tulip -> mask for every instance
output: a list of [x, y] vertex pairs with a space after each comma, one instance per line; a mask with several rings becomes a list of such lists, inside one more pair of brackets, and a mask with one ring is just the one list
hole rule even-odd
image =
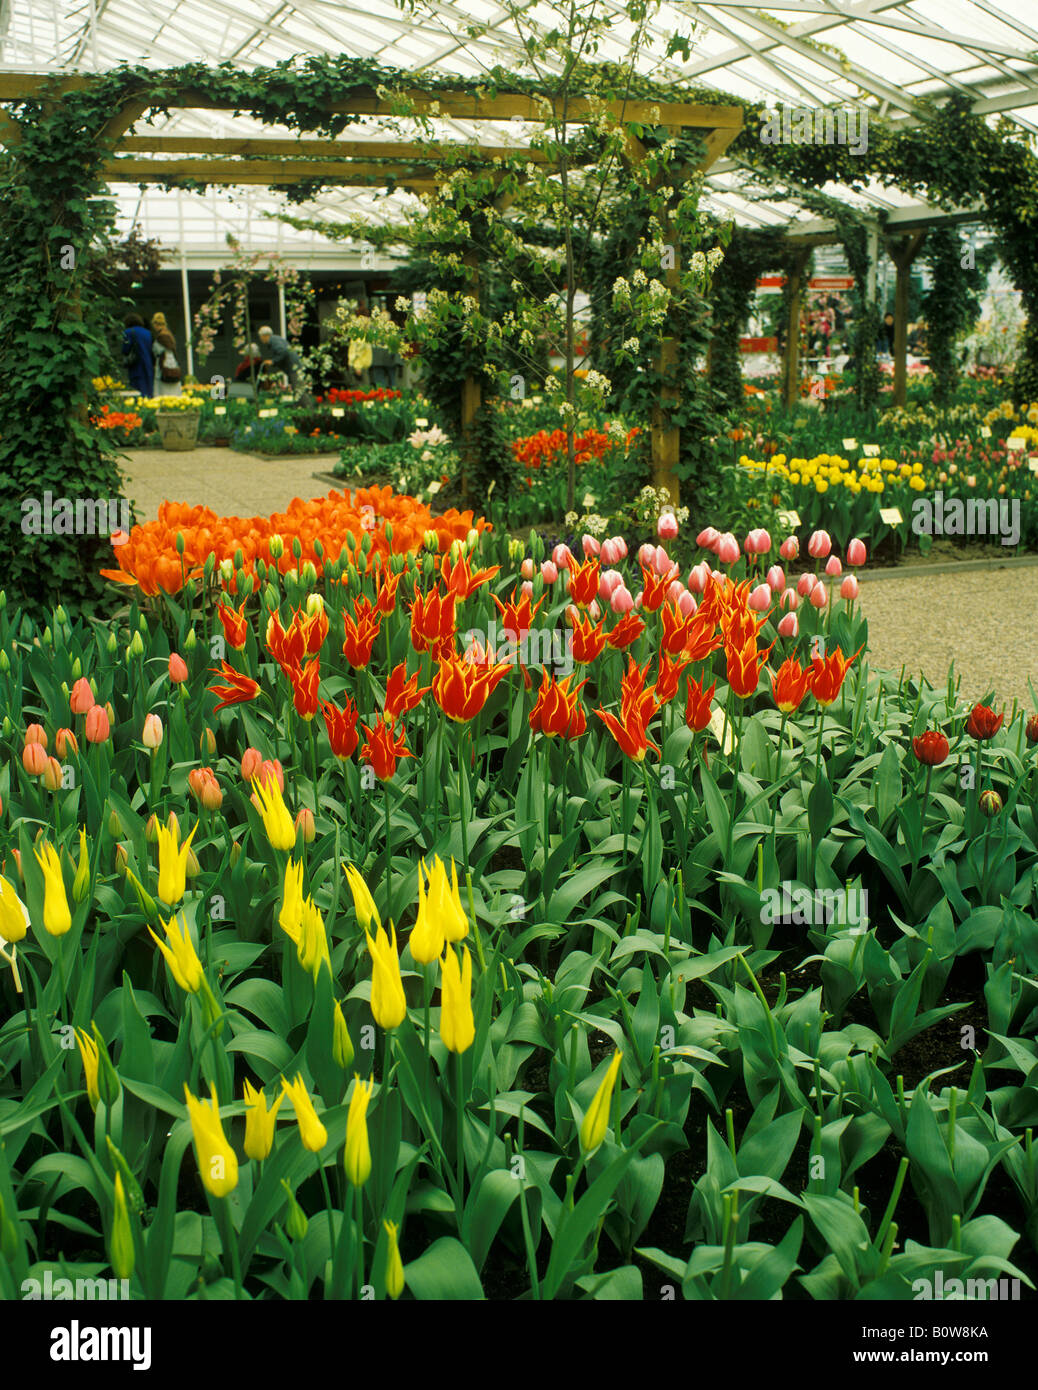
[[769, 532], [761, 527], [749, 532], [745, 542], [745, 548], [748, 554], [765, 554], [773, 547]]
[[169, 656], [168, 668], [169, 678], [172, 683], [179, 684], [187, 681], [189, 673], [186, 663], [178, 653], [174, 652]]
[[281, 793], [276, 778], [268, 776], [264, 783], [255, 778], [253, 782], [254, 794], [268, 840], [273, 849], [286, 851], [295, 848], [296, 830]]
[[121, 1173], [117, 1171], [114, 1180], [114, 1199], [113, 1218], [109, 1244], [109, 1251], [111, 1266], [117, 1278], [121, 1280], [128, 1280], [133, 1272], [135, 1264], [135, 1251], [133, 1235]]
[[625, 584], [620, 584], [614, 590], [610, 598], [610, 607], [613, 612], [619, 614], [631, 613], [635, 606], [635, 599]]
[[27, 727], [24, 738], [24, 745], [35, 743], [41, 745], [45, 751], [48, 744], [48, 738], [43, 726], [37, 723], [32, 723]]
[[679, 598], [682, 594], [686, 592], [684, 584], [678, 579], [674, 579], [667, 587], [666, 592], [667, 598], [671, 603], [676, 605]]
[[702, 593], [705, 589], [711, 572], [706, 562], [701, 562], [690, 570], [688, 582], [688, 589], [693, 595]]
[[797, 594], [801, 597], [808, 597], [816, 585], [820, 582], [814, 574], [809, 572], [805, 572], [799, 577], [796, 588]]
[[852, 566], [857, 567], [866, 564], [867, 555], [866, 548], [863, 542], [858, 538], [854, 538], [847, 544], [846, 557], [847, 563]]
[[80, 838], [78, 862], [73, 885], [73, 900], [78, 904], [84, 900], [88, 892], [90, 873], [90, 866], [85, 827], [81, 827], [79, 834]]
[[326, 965], [331, 970], [330, 954], [326, 928], [321, 914], [314, 904], [312, 896], [308, 896], [302, 901], [297, 949], [298, 958], [302, 966], [317, 980], [322, 964]]
[[826, 708], [836, 700], [847, 672], [861, 650], [849, 658], [845, 657], [841, 649], [837, 647], [824, 658], [814, 657], [811, 666], [811, 691], [819, 705]]
[[161, 745], [163, 738], [163, 727], [159, 716], [154, 713], [149, 713], [145, 718], [141, 737], [144, 746], [154, 751]]
[[374, 938], [365, 933], [373, 964], [371, 995], [371, 1007], [376, 1023], [387, 1031], [400, 1025], [407, 1013], [406, 998], [401, 979], [395, 927], [390, 923], [391, 939], [380, 925]]
[[786, 588], [783, 592], [779, 601], [779, 606], [781, 610], [786, 610], [793, 613], [798, 607], [800, 599], [796, 590], [792, 588]]
[[699, 682], [690, 676], [688, 684], [688, 695], [685, 716], [686, 725], [695, 732], [700, 732], [708, 726], [711, 718], [711, 702], [716, 682], [705, 691]]
[[373, 920], [377, 929], [381, 931], [381, 920], [373, 898], [366, 884], [357, 869], [351, 865], [343, 865], [346, 877], [353, 896], [356, 914], [364, 933], [369, 932]]
[[354, 1059], [355, 1051], [342, 1010], [340, 1002], [336, 1001], [333, 1012], [333, 1038], [332, 1051], [334, 1061], [344, 1070], [348, 1068]]
[[853, 601], [857, 599], [859, 595], [859, 584], [855, 575], [848, 575], [844, 579], [841, 585], [840, 594], [842, 599], [846, 601]]
[[99, 1060], [99, 1046], [95, 1039], [86, 1033], [83, 1029], [77, 1028], [75, 1034], [83, 1065], [86, 1091], [91, 1108], [95, 1110], [100, 1101], [98, 1082]]
[[521, 577], [525, 580], [532, 580], [534, 572], [532, 558], [528, 558], [523, 559], [520, 569]]
[[656, 548], [650, 543], [645, 543], [639, 549], [637, 553], [637, 559], [640, 567], [645, 568], [651, 568], [655, 559]]
[[55, 757], [48, 757], [42, 778], [45, 789], [54, 792], [60, 790], [63, 784], [63, 771], [61, 765]]
[[46, 750], [40, 743], [28, 743], [23, 746], [22, 758], [23, 766], [30, 776], [41, 777], [46, 770], [48, 761]]
[[676, 516], [672, 511], [665, 511], [660, 516], [657, 523], [657, 534], [661, 540], [670, 541], [677, 537], [679, 528]]
[[352, 1091], [347, 1116], [345, 1146], [343, 1161], [347, 1179], [356, 1189], [364, 1186], [370, 1176], [372, 1165], [367, 1122], [367, 1110], [374, 1088], [374, 1081], [362, 1082], [358, 1074]]
[[258, 749], [250, 746], [244, 752], [241, 759], [241, 772], [244, 782], [252, 782], [257, 775], [263, 760], [262, 755]]
[[718, 541], [716, 551], [718, 559], [721, 564], [734, 564], [739, 560], [741, 551], [737, 539], [730, 533], [724, 533]]
[[201, 1181], [208, 1191], [215, 1197], [226, 1197], [238, 1184], [238, 1160], [224, 1134], [220, 1118], [215, 1084], [211, 1082], [211, 1099], [207, 1101], [193, 1097], [185, 1082], [184, 1089]]
[[599, 557], [602, 563], [609, 565], [616, 565], [623, 557], [618, 541], [614, 538], [610, 538], [602, 542]]
[[522, 582], [519, 587], [522, 595], [528, 598], [532, 598], [533, 594], [533, 586], [532, 581], [527, 580]]
[[785, 576], [782, 567], [778, 565], [774, 565], [769, 568], [766, 577], [766, 581], [769, 587], [774, 591], [785, 589]]
[[313, 813], [308, 807], [302, 807], [297, 814], [294, 823], [297, 834], [302, 831], [304, 842], [312, 844], [316, 836], [316, 827]]
[[790, 612], [785, 614], [779, 622], [777, 630], [779, 635], [784, 638], [796, 638], [798, 635], [798, 620], [795, 613]]
[[583, 1153], [588, 1155], [594, 1152], [604, 1141], [607, 1129], [612, 1096], [622, 1059], [622, 1052], [616, 1051], [594, 1096], [580, 1127], [580, 1142]]
[[1026, 737], [1028, 742], [1032, 744], [1038, 743], [1038, 715], [1032, 715], [1027, 721], [1025, 728]]
[[254, 1160], [264, 1160], [269, 1154], [273, 1145], [277, 1112], [284, 1099], [284, 1093], [280, 1094], [268, 1109], [266, 1098], [262, 1090], [256, 1090], [246, 1078], [244, 1082], [244, 1098], [246, 1106], [246, 1128], [243, 1148], [247, 1157]]
[[399, 1298], [405, 1286], [405, 1279], [403, 1266], [399, 1251], [397, 1233], [398, 1229], [395, 1223], [385, 1220], [383, 1224], [387, 1234], [387, 1251], [385, 1281], [386, 1291], [389, 1297], [395, 1300]]
[[570, 568], [573, 558], [572, 552], [567, 545], [561, 543], [553, 549], [551, 558], [553, 562], [558, 570]]
[[58, 852], [45, 840], [42, 846], [42, 852], [33, 850], [44, 876], [45, 888], [43, 915], [43, 924], [46, 931], [53, 936], [62, 936], [71, 928], [71, 916]]
[[832, 555], [828, 560], [825, 567], [825, 573], [831, 577], [838, 577], [842, 572], [842, 566], [838, 556]]
[[558, 569], [552, 561], [547, 560], [542, 563], [540, 571], [543, 582], [547, 585], [554, 584], [558, 578]]
[[282, 1087], [293, 1106], [303, 1146], [311, 1152], [319, 1152], [327, 1142], [327, 1130], [318, 1118], [301, 1073], [298, 1073], [294, 1082], [290, 1083], [282, 1077]]
[[628, 546], [626, 540], [623, 536], [615, 536], [610, 539], [618, 554], [618, 559], [622, 560], [628, 556]]
[[255, 779], [262, 784], [266, 784], [272, 777], [276, 781], [280, 791], [284, 793], [284, 776], [282, 766], [279, 760], [264, 760], [255, 775]]
[[6, 877], [0, 875], [0, 940], [10, 943], [16, 943], [25, 937], [30, 920], [28, 910], [11, 883]]
[[198, 828], [197, 822], [183, 845], [179, 844], [179, 824], [171, 814], [171, 823], [166, 826], [159, 825], [157, 830], [159, 866], [158, 899], [168, 906], [172, 906], [182, 898], [186, 889], [187, 861], [191, 842]]
[[811, 534], [808, 544], [808, 552], [811, 557], [817, 559], [826, 559], [830, 554], [832, 547], [832, 540], [828, 533], [823, 530], [817, 530]]
[[95, 703], [94, 693], [85, 677], [81, 677], [74, 684], [70, 698], [70, 709], [73, 714], [86, 714]]
[[797, 559], [799, 555], [799, 541], [796, 535], [791, 535], [784, 540], [779, 548], [780, 557], [788, 563]]
[[1004, 720], [1004, 711], [996, 717], [994, 711], [988, 707], [977, 704], [970, 713], [966, 728], [968, 734], [979, 741], [987, 741], [993, 738], [1001, 727]]
[[110, 735], [110, 720], [105, 707], [95, 704], [89, 710], [86, 715], [85, 732], [88, 741], [96, 744], [106, 742]]
[[63, 760], [71, 754], [78, 754], [78, 741], [75, 735], [69, 728], [59, 728], [55, 736], [55, 750], [58, 757]]
[[747, 600], [747, 606], [751, 611], [763, 612], [768, 610], [772, 602], [772, 591], [768, 584], [764, 583], [756, 586], [751, 592]]
[[811, 666], [803, 671], [796, 657], [789, 657], [780, 666], [777, 673], [772, 679], [772, 691], [775, 705], [783, 714], [787, 714], [799, 708], [808, 692], [812, 675]]
[[448, 1051], [459, 1054], [471, 1047], [475, 1037], [475, 1030], [471, 999], [472, 964], [470, 952], [462, 946], [462, 964], [460, 968], [455, 953], [450, 948], [446, 951], [442, 964], [442, 982], [440, 1024], [440, 1037]]
[[944, 734], [937, 730], [930, 730], [912, 739], [912, 748], [915, 756], [919, 762], [930, 767], [940, 765], [947, 759], [950, 749], [949, 741]]
[[594, 556], [598, 556], [601, 548], [600, 543], [597, 539], [589, 534], [584, 534], [582, 538], [582, 547], [586, 560]]
[[701, 548], [705, 548], [712, 551], [716, 551], [716, 547], [720, 539], [720, 534], [714, 527], [707, 527], [699, 533], [696, 539], [696, 545]]
[[678, 597], [676, 606], [683, 617], [688, 618], [693, 616], [697, 610], [697, 603], [693, 595], [685, 588]]
[[988, 818], [994, 818], [1002, 811], [1003, 807], [1002, 799], [998, 792], [992, 789], [988, 789], [981, 793], [979, 799], [980, 811]]
[[825, 585], [819, 581], [812, 589], [809, 598], [810, 603], [817, 609], [821, 610], [826, 607], [829, 600], [829, 595]]
[[163, 943], [155, 932], [148, 928], [149, 933], [164, 957], [177, 984], [187, 993], [196, 993], [202, 988], [204, 977], [202, 965], [188, 931], [186, 922], [177, 920], [174, 914], [169, 920], [161, 923], [170, 944]]

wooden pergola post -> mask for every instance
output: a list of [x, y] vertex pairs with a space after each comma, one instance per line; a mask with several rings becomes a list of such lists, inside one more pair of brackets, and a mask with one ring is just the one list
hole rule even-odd
[[801, 296], [803, 275], [811, 253], [810, 248], [806, 247], [795, 252], [789, 269], [789, 281], [788, 308], [783, 379], [783, 401], [786, 408], [792, 408], [799, 400], [799, 345]]
[[[680, 457], [680, 427], [668, 420], [668, 407], [680, 402], [680, 391], [672, 381], [678, 362], [680, 339], [672, 334], [661, 339], [661, 350], [653, 362], [660, 379], [659, 403], [652, 408], [651, 436], [653, 485], [658, 489], [667, 489], [672, 504], [678, 506], [680, 485], [677, 471]], [[680, 275], [680, 250], [668, 209], [664, 209], [660, 215], [664, 243], [671, 253], [664, 274], [664, 283], [673, 293], [678, 287]]]
[[[477, 446], [473, 436], [473, 426], [482, 403], [482, 384], [479, 378], [470, 372], [462, 383], [461, 400], [461, 453], [462, 465], [460, 482], [463, 495], [467, 496], [470, 467], [477, 462]], [[470, 294], [479, 302], [479, 255], [475, 249], [466, 252], [462, 261], [469, 270]]]
[[894, 384], [893, 397], [895, 406], [904, 406], [907, 398], [907, 322], [911, 267], [925, 240], [926, 231], [919, 231], [900, 239], [887, 241], [887, 249], [896, 269], [895, 303], [894, 314]]

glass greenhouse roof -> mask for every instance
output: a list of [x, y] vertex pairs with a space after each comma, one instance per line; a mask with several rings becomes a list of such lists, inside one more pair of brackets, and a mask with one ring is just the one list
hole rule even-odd
[[[753, 0], [703, 4], [670, 0], [656, 10], [637, 66], [656, 80], [698, 84], [775, 106], [811, 106], [868, 101], [893, 122], [913, 122], [918, 98], [969, 94], [979, 115], [1009, 117], [1032, 136], [1038, 133], [1038, 12], [1031, 0], [780, 0], [761, 9]], [[268, 0], [245, 7], [227, 0], [0, 0], [0, 69], [10, 72], [90, 73], [128, 62], [164, 68], [192, 61], [231, 62], [245, 70], [309, 54], [346, 54], [402, 69], [477, 79], [495, 64], [516, 67], [521, 40], [502, 7], [487, 0], [435, 3], [414, 18], [390, 0]], [[295, 230], [271, 216], [286, 205], [276, 192], [253, 188], [191, 193], [113, 184], [123, 225], [138, 221], [145, 235], [184, 249], [189, 264], [206, 265], [227, 258], [227, 231], [253, 249], [281, 247], [303, 266], [341, 266], [362, 250]], [[708, 208], [750, 226], [811, 225], [811, 213], [749, 184], [735, 161], [721, 157], [708, 174]], [[292, 214], [335, 221], [359, 218], [375, 223], [398, 220], [413, 195], [331, 188]], [[177, 136], [291, 138], [294, 134], [226, 113], [181, 110], [147, 129]], [[451, 120], [440, 123], [445, 138], [523, 145], [524, 124]], [[825, 190], [858, 205], [886, 209], [901, 221], [924, 211], [926, 206], [879, 184], [860, 193], [832, 185]], [[620, 63], [627, 58], [631, 27], [616, 0], [599, 0], [600, 12], [617, 14], [596, 57]], [[551, 4], [531, 3], [523, 7], [524, 24], [550, 26], [557, 20]], [[376, 117], [348, 129], [350, 140], [386, 137]], [[666, 57], [667, 40], [676, 32], [689, 37], [689, 59]]]

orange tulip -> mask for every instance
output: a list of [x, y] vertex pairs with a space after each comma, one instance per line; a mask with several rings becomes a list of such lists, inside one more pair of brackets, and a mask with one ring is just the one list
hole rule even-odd
[[456, 623], [455, 608], [456, 596], [452, 591], [442, 595], [437, 589], [426, 595], [417, 590], [411, 609], [411, 641], [416, 651], [431, 651], [435, 660], [453, 642]]
[[319, 694], [320, 672], [319, 659], [314, 659], [303, 669], [296, 668], [291, 671], [290, 676], [293, 692], [293, 702], [297, 713], [306, 721], [311, 720], [316, 713], [319, 703]]
[[811, 691], [818, 703], [824, 708], [832, 704], [839, 694], [846, 674], [862, 648], [851, 657], [847, 659], [840, 648], [836, 647], [826, 658], [817, 657], [812, 660], [810, 680]]
[[260, 688], [257, 682], [236, 671], [225, 661], [221, 661], [221, 671], [212, 668], [214, 673], [221, 675], [227, 684], [223, 685], [215, 684], [206, 688], [220, 697], [220, 701], [214, 708], [214, 713], [229, 705], [248, 702], [256, 698], [259, 693]]
[[432, 684], [432, 692], [437, 703], [446, 715], [457, 722], [467, 722], [482, 710], [489, 696], [510, 669], [509, 663], [496, 663], [481, 668], [454, 654], [442, 658]]
[[423, 695], [429, 691], [431, 687], [419, 688], [417, 672], [407, 679], [406, 662], [401, 662], [391, 672], [387, 681], [383, 716], [386, 722], [392, 726], [405, 714], [418, 706]]
[[367, 740], [361, 749], [360, 759], [370, 766], [379, 780], [386, 781], [395, 774], [397, 759], [414, 755], [406, 748], [406, 739], [402, 730], [395, 740], [392, 728], [380, 720], [372, 730], [366, 723], [362, 725], [367, 735]]
[[726, 646], [727, 666], [727, 677], [733, 693], [740, 698], [748, 698], [756, 693], [759, 683], [761, 670], [771, 652], [771, 647], [758, 652], [755, 637], [742, 647]]
[[354, 618], [343, 615], [345, 638], [342, 649], [350, 665], [356, 668], [366, 667], [370, 661], [374, 642], [380, 630], [381, 619], [367, 598], [361, 597], [354, 601]]
[[589, 606], [598, 594], [601, 575], [600, 562], [596, 559], [590, 559], [578, 566], [572, 566], [569, 570], [569, 598], [572, 603], [582, 607]]
[[686, 705], [685, 722], [695, 733], [701, 731], [709, 725], [711, 714], [711, 701], [714, 693], [716, 681], [706, 691], [699, 682], [690, 677], [688, 684], [688, 696]]
[[605, 647], [607, 640], [607, 635], [601, 625], [592, 623], [590, 617], [582, 618], [578, 613], [572, 625], [572, 658], [577, 665], [588, 665], [598, 659]]
[[560, 736], [571, 740], [581, 736], [586, 732], [586, 717], [578, 701], [578, 693], [588, 681], [583, 681], [571, 691], [570, 686], [573, 676], [557, 681], [544, 669], [538, 696], [529, 717], [530, 728], [549, 737]]
[[798, 708], [809, 691], [812, 677], [811, 667], [802, 670], [796, 656], [785, 659], [772, 681], [773, 698], [778, 709], [787, 714]]
[[606, 640], [609, 646], [616, 650], [621, 650], [633, 644], [645, 629], [645, 622], [635, 613], [628, 613], [618, 622], [608, 635]]
[[322, 703], [321, 708], [329, 738], [333, 755], [344, 761], [350, 759], [357, 747], [359, 739], [356, 729], [358, 714], [358, 708], [349, 697], [344, 696], [345, 706], [341, 710], [331, 703]]
[[222, 624], [227, 644], [235, 650], [242, 650], [245, 646], [249, 630], [248, 623], [244, 616], [245, 600], [238, 609], [231, 609], [226, 607], [221, 603], [218, 609], [218, 615]]

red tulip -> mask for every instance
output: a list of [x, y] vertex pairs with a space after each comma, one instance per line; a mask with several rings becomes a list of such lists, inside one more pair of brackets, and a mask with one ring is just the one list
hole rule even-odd
[[970, 713], [966, 728], [969, 735], [979, 741], [986, 741], [992, 739], [1001, 727], [1004, 720], [1004, 711], [997, 717], [991, 708], [977, 704]]
[[358, 745], [359, 737], [356, 731], [358, 716], [357, 706], [348, 696], [344, 696], [345, 706], [341, 710], [331, 703], [322, 703], [321, 707], [333, 755], [344, 762], [352, 756]]
[[217, 609], [218, 615], [223, 627], [226, 641], [229, 646], [236, 650], [242, 650], [245, 646], [249, 630], [248, 623], [244, 616], [245, 600], [238, 609], [228, 608], [222, 602]]
[[218, 695], [221, 699], [214, 709], [214, 713], [227, 706], [251, 701], [258, 696], [260, 688], [256, 681], [236, 671], [226, 661], [221, 661], [221, 670], [217, 671], [213, 668], [215, 674], [221, 675], [227, 683], [223, 685], [215, 684], [206, 688], [207, 690]]
[[384, 721], [378, 721], [373, 730], [366, 725], [362, 725], [368, 737], [360, 752], [360, 759], [370, 766], [379, 780], [385, 781], [394, 775], [398, 758], [414, 756], [407, 748], [403, 730], [395, 740], [392, 729]]
[[941, 764], [948, 758], [950, 746], [948, 739], [939, 730], [930, 730], [912, 739], [912, 749], [918, 761], [929, 766], [936, 766]]
[[560, 736], [571, 740], [581, 736], [586, 732], [586, 716], [578, 701], [578, 693], [587, 682], [583, 681], [571, 690], [570, 685], [573, 675], [558, 682], [544, 669], [538, 695], [529, 717], [531, 730], [549, 737]]
[[777, 673], [772, 679], [772, 691], [776, 707], [786, 715], [799, 707], [808, 692], [812, 675], [811, 667], [803, 671], [796, 657], [789, 657], [780, 666]]
[[688, 683], [688, 693], [685, 716], [686, 725], [695, 732], [701, 731], [709, 725], [711, 714], [711, 701], [714, 693], [716, 681], [706, 691], [698, 681], [690, 677]]

